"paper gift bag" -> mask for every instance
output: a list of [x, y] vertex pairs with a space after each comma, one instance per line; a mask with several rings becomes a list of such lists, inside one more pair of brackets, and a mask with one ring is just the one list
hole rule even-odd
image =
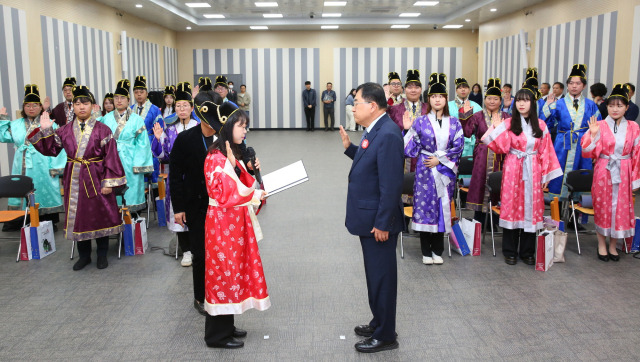
[[479, 256], [481, 252], [481, 240], [482, 228], [481, 223], [476, 220], [469, 220], [463, 218], [460, 222], [460, 227], [462, 231], [469, 249], [474, 256]]
[[29, 240], [28, 242], [28, 238], [30, 240], [31, 227], [23, 227], [21, 230], [21, 241], [20, 256], [20, 260], [24, 260], [26, 261], [31, 260], [31, 245]]
[[630, 250], [630, 252], [639, 252], [640, 250], [640, 218], [636, 218], [635, 221], [635, 232]]
[[565, 263], [564, 252], [566, 247], [567, 237], [567, 233], [559, 230], [553, 231], [554, 254], [553, 259], [553, 263]]
[[158, 222], [158, 226], [167, 226], [167, 218], [165, 206], [165, 200], [158, 197], [155, 198], [157, 214]]
[[135, 255], [135, 248], [134, 237], [133, 224], [129, 224], [125, 223], [124, 225], [123, 236], [123, 242], [124, 246], [125, 256], [131, 256]]
[[41, 259], [51, 254], [56, 251], [54, 234], [53, 229], [53, 225], [51, 221], [42, 221], [37, 227], [29, 226], [22, 228], [21, 235], [21, 260]]
[[546, 231], [537, 236], [536, 249], [536, 271], [546, 271], [553, 265], [554, 250], [553, 233]]
[[452, 231], [450, 234], [450, 242], [454, 250], [458, 253], [463, 256], [470, 254], [470, 250], [468, 246], [465, 238], [459, 223], [457, 223], [452, 225]]
[[133, 225], [134, 225], [134, 229], [135, 255], [141, 255], [145, 253], [148, 247], [147, 238], [147, 232], [145, 220], [144, 218], [138, 218]]

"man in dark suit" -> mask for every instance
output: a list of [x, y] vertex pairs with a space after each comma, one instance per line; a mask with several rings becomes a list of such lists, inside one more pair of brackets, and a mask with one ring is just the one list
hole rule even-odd
[[404, 145], [400, 129], [386, 113], [387, 104], [383, 88], [377, 83], [365, 83], [358, 87], [354, 101], [353, 112], [356, 123], [363, 126], [365, 130], [359, 146], [352, 144], [342, 125], [340, 132], [346, 155], [354, 160], [349, 175], [346, 217], [345, 225], [350, 233], [359, 236], [363, 253], [369, 303], [373, 317], [369, 324], [357, 326], [354, 333], [367, 338], [355, 344], [356, 351], [368, 353], [398, 348], [395, 329], [396, 320], [397, 276], [396, 247], [398, 234], [403, 226], [401, 196], [403, 179]]
[[[200, 126], [191, 128], [179, 134], [170, 153], [170, 170], [169, 177], [172, 202], [176, 223], [182, 225], [187, 224], [189, 231], [189, 240], [193, 259], [194, 307], [201, 314], [207, 316], [205, 328], [205, 341], [209, 347], [224, 348], [238, 348], [243, 346], [243, 342], [234, 338], [246, 336], [246, 331], [234, 328], [234, 315], [211, 316], [204, 310], [205, 290], [205, 223], [209, 202], [204, 171], [204, 164], [208, 153], [208, 149], [216, 138], [215, 134], [221, 129], [222, 124], [214, 119], [207, 118], [208, 112], [197, 110], [197, 114], [201, 121]], [[198, 93], [194, 102], [196, 106], [206, 101], [220, 105], [224, 102], [221, 97], [212, 90]]]

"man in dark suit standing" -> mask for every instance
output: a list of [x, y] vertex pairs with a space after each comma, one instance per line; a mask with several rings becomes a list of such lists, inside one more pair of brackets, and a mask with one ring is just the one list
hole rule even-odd
[[387, 102], [383, 88], [379, 84], [365, 83], [358, 87], [354, 101], [353, 112], [356, 123], [363, 126], [365, 130], [359, 146], [352, 144], [342, 125], [340, 132], [346, 155], [354, 160], [349, 175], [346, 217], [345, 225], [350, 233], [359, 236], [363, 253], [369, 303], [374, 318], [368, 324], [355, 327], [355, 333], [367, 338], [355, 344], [356, 351], [369, 353], [398, 348], [395, 329], [396, 319], [397, 279], [396, 247], [398, 234], [403, 227], [401, 196], [403, 179], [404, 145], [400, 129], [386, 113]]
[[311, 88], [311, 82], [306, 80], [305, 85], [305, 89], [302, 96], [307, 126], [307, 131], [314, 131], [315, 116], [316, 98], [316, 91]]

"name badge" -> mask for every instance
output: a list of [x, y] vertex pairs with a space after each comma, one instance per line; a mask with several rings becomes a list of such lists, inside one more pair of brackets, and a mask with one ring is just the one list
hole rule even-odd
[[364, 149], [368, 148], [369, 144], [369, 141], [366, 139], [364, 139], [361, 145], [362, 148]]

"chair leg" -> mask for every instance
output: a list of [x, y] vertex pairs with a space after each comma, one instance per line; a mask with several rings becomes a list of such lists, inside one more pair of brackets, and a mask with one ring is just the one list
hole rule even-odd
[[76, 245], [76, 241], [74, 241], [76, 240], [72, 241], [72, 245], [70, 259], [73, 260], [74, 256], [75, 247]]
[[[400, 244], [400, 248], [401, 258], [404, 259], [403, 239], [403, 232], [401, 231], [399, 235]], [[176, 252], [176, 260], [177, 258], [177, 251]], [[177, 250], [177, 248], [175, 249]]]
[[571, 199], [571, 215], [570, 219], [573, 219], [574, 226], [574, 230], [576, 235], [576, 239], [578, 250], [578, 254], [581, 255], [581, 252], [579, 238], [578, 233], [577, 224], [573, 199]]
[[458, 214], [460, 220], [462, 218], [461, 209], [461, 198], [459, 186], [457, 189], [456, 202], [458, 206]]
[[151, 183], [148, 184], [147, 204], [147, 219], [146, 226], [148, 230], [150, 220], [151, 202], [150, 202], [152, 195], [152, 190]]
[[[495, 257], [496, 257], [495, 240], [494, 232], [493, 217], [492, 218], [493, 212], [491, 208], [488, 213], [490, 220], [492, 241], [493, 255]], [[490, 209], [492, 206], [491, 201], [490, 203]]]
[[447, 233], [446, 235], [447, 239], [448, 249], [448, 255], [450, 259], [452, 256], [451, 249], [450, 234]]
[[123, 232], [119, 233], [118, 238], [118, 259], [121, 259], [122, 240], [124, 230]]

